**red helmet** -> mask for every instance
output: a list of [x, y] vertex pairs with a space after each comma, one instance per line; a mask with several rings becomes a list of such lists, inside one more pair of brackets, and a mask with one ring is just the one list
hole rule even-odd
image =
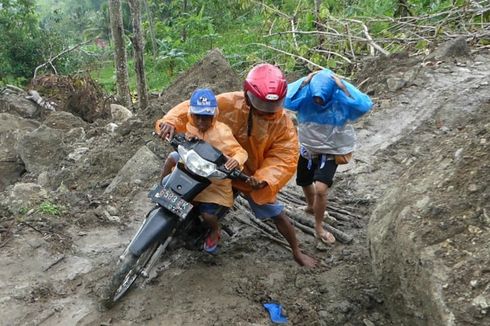
[[276, 112], [282, 108], [282, 105], [287, 92], [287, 82], [281, 70], [277, 66], [265, 63], [256, 66], [249, 72], [244, 83], [244, 92], [250, 104], [256, 109], [263, 112], [272, 113]]

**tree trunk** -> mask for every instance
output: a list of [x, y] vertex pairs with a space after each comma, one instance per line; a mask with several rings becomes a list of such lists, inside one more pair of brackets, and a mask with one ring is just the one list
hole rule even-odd
[[121, 104], [130, 109], [131, 101], [129, 89], [129, 81], [127, 65], [127, 56], [124, 41], [124, 33], [121, 9], [121, 4], [119, 0], [109, 0], [109, 11], [112, 34], [115, 50], [114, 54], [116, 69], [116, 73], [117, 97]]
[[148, 0], [143, 0], [144, 2], [145, 8], [145, 12], [146, 12], [149, 24], [149, 29], [150, 37], [152, 41], [152, 49], [153, 59], [156, 60], [157, 54], [156, 43], [156, 39], [154, 33], [155, 27], [154, 29], [153, 17], [148, 5]]
[[[187, 32], [186, 27], [184, 24], [181, 35], [182, 42], [186, 42], [187, 36]], [[186, 14], [187, 8], [187, 0], [183, 0], [183, 6], [182, 13], [185, 14]]]
[[[324, 31], [324, 27], [323, 26], [320, 22], [320, 12], [322, 0], [313, 0], [314, 4], [315, 20], [315, 29], [318, 31]], [[317, 37], [318, 41], [317, 42], [317, 48], [321, 49], [322, 47], [323, 49], [323, 44], [325, 41], [324, 35], [321, 32]]]
[[137, 91], [139, 106], [140, 111], [148, 106], [148, 97], [144, 67], [144, 43], [142, 34], [141, 29], [141, 4], [140, 0], [129, 0], [128, 2], [131, 12], [132, 19], [133, 35], [132, 40], [134, 52], [135, 68], [137, 80]]
[[409, 5], [407, 2], [407, 0], [398, 0], [397, 3], [397, 8], [394, 14], [395, 17], [403, 17], [412, 16], [412, 14], [410, 10]]

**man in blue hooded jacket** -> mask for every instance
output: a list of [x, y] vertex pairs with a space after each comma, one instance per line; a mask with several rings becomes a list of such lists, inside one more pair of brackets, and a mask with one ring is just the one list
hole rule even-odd
[[330, 70], [326, 69], [309, 75], [288, 85], [288, 90], [284, 105], [286, 109], [296, 112], [299, 129], [300, 155], [298, 162], [296, 183], [303, 188], [307, 204], [304, 211], [315, 216], [315, 230], [317, 239], [328, 245], [335, 243], [335, 237], [323, 228], [323, 221], [327, 203], [328, 188], [332, 186], [335, 173], [338, 165], [348, 163], [352, 155], [356, 141], [355, 131], [350, 122], [355, 121], [371, 109], [372, 101], [368, 96], [349, 83], [340, 79]]

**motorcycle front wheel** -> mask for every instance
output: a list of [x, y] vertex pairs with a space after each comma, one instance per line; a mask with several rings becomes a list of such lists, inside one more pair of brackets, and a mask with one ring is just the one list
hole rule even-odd
[[105, 306], [109, 308], [122, 297], [141, 274], [160, 244], [157, 240], [152, 244], [138, 257], [128, 252], [124, 256], [118, 265], [116, 270], [107, 289], [107, 292]]

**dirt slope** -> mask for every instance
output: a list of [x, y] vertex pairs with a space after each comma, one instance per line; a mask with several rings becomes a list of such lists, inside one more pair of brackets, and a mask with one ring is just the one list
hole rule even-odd
[[[442, 157], [455, 139], [458, 146], [465, 146], [456, 126], [479, 125], [488, 114], [488, 97], [484, 91], [490, 56], [475, 56], [462, 66], [449, 62], [436, 66], [421, 66], [421, 60], [392, 58], [388, 63], [402, 67], [391, 75], [385, 71], [379, 76], [372, 72], [372, 82], [364, 85], [374, 91], [376, 109], [358, 124], [360, 147], [354, 163], [342, 169], [331, 195], [333, 205], [347, 209], [362, 218], [340, 224], [339, 228], [355, 237], [355, 241], [348, 245], [339, 244], [325, 252], [317, 251], [312, 237], [298, 231], [303, 248], [317, 257], [321, 263], [318, 269], [308, 270], [296, 266], [287, 250], [265, 238], [254, 229], [239, 222], [234, 214], [244, 215], [239, 211], [227, 216], [227, 224], [236, 232], [233, 237], [225, 239], [219, 256], [212, 257], [199, 252], [180, 250], [161, 262], [157, 272], [146, 285], [133, 289], [121, 303], [108, 312], [98, 310], [98, 294], [109, 276], [115, 257], [121, 252], [150, 206], [145, 191], [154, 180], [135, 180], [115, 193], [104, 193], [105, 189], [136, 151], [145, 145], [161, 157], [169, 150], [148, 136], [154, 119], [171, 106], [168, 101], [156, 102], [145, 112], [129, 120], [112, 133], [105, 127], [108, 122], [99, 120], [82, 128], [85, 136], [73, 141], [65, 135], [67, 156], [58, 163], [58, 168], [43, 175], [27, 171], [18, 182], [0, 194], [1, 229], [0, 252], [0, 318], [5, 325], [128, 325], [137, 324], [160, 325], [269, 325], [270, 321], [261, 304], [269, 300], [283, 304], [291, 325], [400, 325], [401, 316], [395, 312], [403, 303], [396, 305], [388, 293], [394, 282], [384, 282], [379, 273], [372, 273], [369, 250], [376, 251], [375, 245], [366, 238], [369, 216], [379, 202], [376, 214], [384, 216], [383, 210], [398, 207], [398, 202], [382, 205], [409, 192], [400, 186], [410, 180], [423, 182], [436, 167], [430, 169], [416, 159], [427, 158], [437, 149], [436, 157]], [[227, 90], [220, 79], [201, 63], [181, 79], [194, 78], [218, 91]], [[446, 110], [465, 110], [465, 98], [471, 98], [475, 108], [462, 121], [456, 114], [447, 120]], [[474, 175], [477, 190], [467, 200], [472, 202], [488, 191], [476, 180], [485, 180], [485, 173]], [[176, 100], [179, 88], [175, 86], [159, 98]], [[475, 139], [482, 139], [480, 126], [466, 132]], [[292, 185], [286, 190], [297, 198], [302, 197], [298, 189]], [[388, 78], [391, 85], [402, 85], [399, 89], [387, 91]], [[40, 184], [44, 192], [43, 197], [34, 197]], [[394, 254], [386, 254], [384, 261], [394, 261]], [[236, 76], [229, 79], [229, 85], [234, 85]], [[437, 193], [431, 186], [424, 191]], [[45, 205], [47, 199], [57, 207]], [[456, 285], [467, 281], [454, 279]], [[404, 170], [419, 172], [417, 176]], [[467, 169], [474, 171], [472, 162]]]

